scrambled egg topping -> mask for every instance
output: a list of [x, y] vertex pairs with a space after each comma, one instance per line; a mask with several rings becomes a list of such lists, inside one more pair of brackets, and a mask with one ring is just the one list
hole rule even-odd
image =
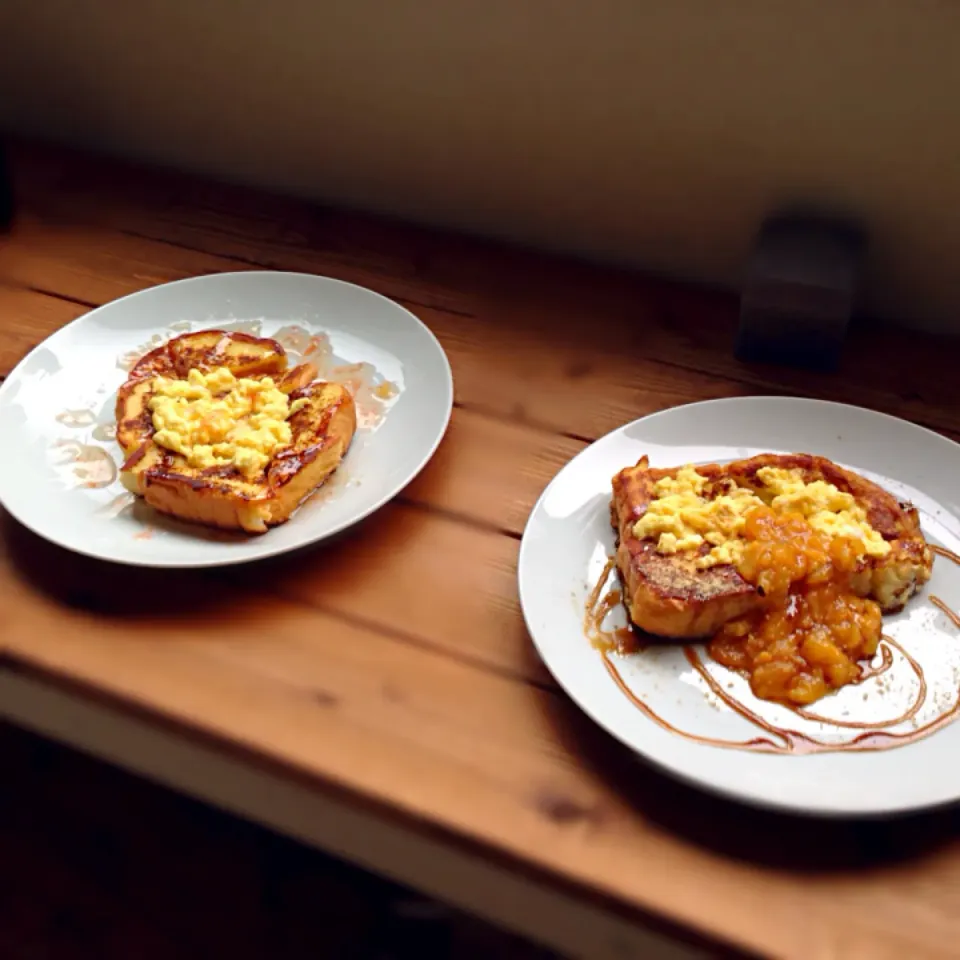
[[298, 399], [291, 404], [287, 395], [278, 389], [273, 379], [236, 378], [228, 368], [218, 368], [206, 374], [191, 368], [186, 381], [158, 377], [154, 382], [154, 392], [149, 403], [155, 433], [153, 439], [157, 444], [182, 455], [189, 466], [198, 469], [232, 466], [247, 478], [258, 475], [277, 451], [292, 442], [292, 433], [288, 418], [308, 403], [307, 399]]
[[756, 476], [762, 485], [757, 490], [731, 485], [718, 496], [709, 499], [703, 495], [707, 480], [689, 465], [679, 470], [676, 476], [663, 478], [655, 484], [655, 496], [644, 515], [634, 526], [634, 534], [641, 539], [657, 538], [657, 552], [668, 554], [697, 549], [706, 543], [712, 548], [696, 561], [699, 569], [724, 564], [736, 564], [743, 553], [744, 543], [742, 536], [748, 511], [766, 504], [778, 512], [802, 514], [812, 528], [831, 537], [844, 536], [861, 542], [863, 555], [878, 557], [888, 553], [892, 547], [868, 523], [866, 512], [851, 495], [822, 480], [805, 483], [799, 471], [773, 467], [760, 468]]

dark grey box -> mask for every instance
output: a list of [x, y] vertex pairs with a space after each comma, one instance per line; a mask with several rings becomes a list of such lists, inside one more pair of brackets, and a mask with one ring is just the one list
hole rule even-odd
[[858, 277], [866, 244], [865, 231], [853, 222], [808, 214], [782, 213], [766, 221], [759, 232], [748, 266], [741, 296], [740, 326], [734, 351], [738, 359], [826, 370], [837, 367], [855, 301]]

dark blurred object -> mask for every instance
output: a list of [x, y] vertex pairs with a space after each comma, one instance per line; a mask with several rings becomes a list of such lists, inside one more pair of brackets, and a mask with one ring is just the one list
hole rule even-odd
[[866, 244], [865, 232], [854, 222], [799, 212], [784, 212], [765, 221], [759, 233], [748, 266], [741, 299], [740, 325], [734, 355], [742, 361], [767, 362], [820, 370], [834, 370], [838, 364], [854, 304], [858, 276]]
[[13, 192], [7, 159], [7, 155], [4, 145], [0, 142], [0, 230], [7, 230], [13, 222]]

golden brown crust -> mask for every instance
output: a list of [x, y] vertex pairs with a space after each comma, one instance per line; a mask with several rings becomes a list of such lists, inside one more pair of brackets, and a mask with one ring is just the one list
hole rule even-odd
[[[137, 364], [116, 396], [117, 439], [126, 457], [120, 473], [125, 485], [161, 512], [204, 525], [260, 533], [287, 520], [299, 504], [337, 469], [354, 436], [357, 422], [353, 397], [343, 385], [314, 381], [317, 369], [309, 363], [287, 370], [287, 358], [278, 342], [220, 330], [182, 336], [148, 354]], [[303, 399], [308, 402], [289, 419], [293, 441], [272, 459], [260, 477], [246, 479], [230, 466], [199, 470], [188, 465], [183, 457], [153, 443], [153, 420], [148, 406], [156, 376], [184, 379], [192, 367], [188, 363], [206, 371], [222, 365], [239, 377], [277, 376], [278, 387], [294, 400]]]
[[[675, 475], [680, 468], [649, 468], [646, 456], [635, 466], [620, 471], [613, 479], [611, 519], [618, 536], [616, 560], [624, 588], [625, 602], [636, 627], [661, 636], [683, 639], [707, 637], [716, 632], [722, 624], [759, 606], [760, 600], [752, 586], [730, 565], [701, 570], [696, 569], [694, 552], [667, 556], [657, 553], [654, 541], [635, 538], [632, 529], [654, 497], [654, 485], [662, 478]], [[764, 454], [731, 463], [696, 465], [697, 472], [708, 478], [707, 495], [719, 493], [726, 484], [759, 488], [758, 470], [768, 466], [799, 470], [807, 483], [821, 479], [854, 496], [867, 512], [868, 521], [893, 548], [885, 557], [866, 559], [853, 584], [857, 593], [874, 598], [888, 614], [901, 609], [912, 594], [929, 579], [934, 557], [922, 534], [917, 510], [909, 503], [902, 503], [875, 483], [822, 457], [800, 453], [787, 455]]]
[[227, 367], [238, 377], [275, 376], [287, 369], [287, 359], [284, 347], [277, 341], [240, 332], [231, 332], [215, 329], [184, 334], [151, 351], [140, 359], [130, 372], [129, 378], [135, 380], [158, 376], [182, 379], [194, 368], [204, 372], [220, 367]]

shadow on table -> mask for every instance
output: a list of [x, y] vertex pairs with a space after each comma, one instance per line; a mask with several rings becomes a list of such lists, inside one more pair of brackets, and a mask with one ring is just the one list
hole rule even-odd
[[[648, 822], [725, 856], [771, 867], [813, 873], [878, 867], [927, 855], [957, 840], [960, 835], [960, 805], [926, 813], [883, 819], [827, 819], [790, 815], [740, 804], [694, 788], [660, 772], [594, 725], [560, 690], [543, 699], [559, 740], [585, 767]], [[531, 646], [530, 659], [537, 659]]]
[[[830, 820], [793, 816], [738, 804], [688, 786], [658, 771], [600, 730], [557, 689], [541, 698], [560, 741], [594, 775], [649, 822], [724, 855], [769, 866], [810, 872], [862, 868], [919, 857], [955, 840], [960, 834], [960, 807], [884, 820]], [[72, 608], [116, 618], [169, 620], [215, 618], [220, 622], [253, 614], [251, 603], [263, 589], [296, 577], [308, 552], [312, 566], [323, 561], [340, 539], [280, 557], [222, 569], [174, 570], [130, 567], [83, 557], [46, 542], [0, 511], [2, 546], [20, 577], [41, 593]], [[527, 645], [531, 676], [542, 670], [531, 644]], [[358, 527], [350, 535], [357, 539]]]
[[327, 549], [339, 541], [340, 537], [278, 557], [218, 568], [182, 569], [138, 567], [109, 562], [77, 554], [46, 541], [0, 510], [0, 550], [8, 555], [10, 564], [19, 576], [40, 593], [55, 601], [71, 608], [114, 618], [164, 620], [241, 615], [257, 596], [272, 593], [274, 585], [281, 583], [304, 565], [304, 555], [309, 553], [313, 562], [322, 561]]

